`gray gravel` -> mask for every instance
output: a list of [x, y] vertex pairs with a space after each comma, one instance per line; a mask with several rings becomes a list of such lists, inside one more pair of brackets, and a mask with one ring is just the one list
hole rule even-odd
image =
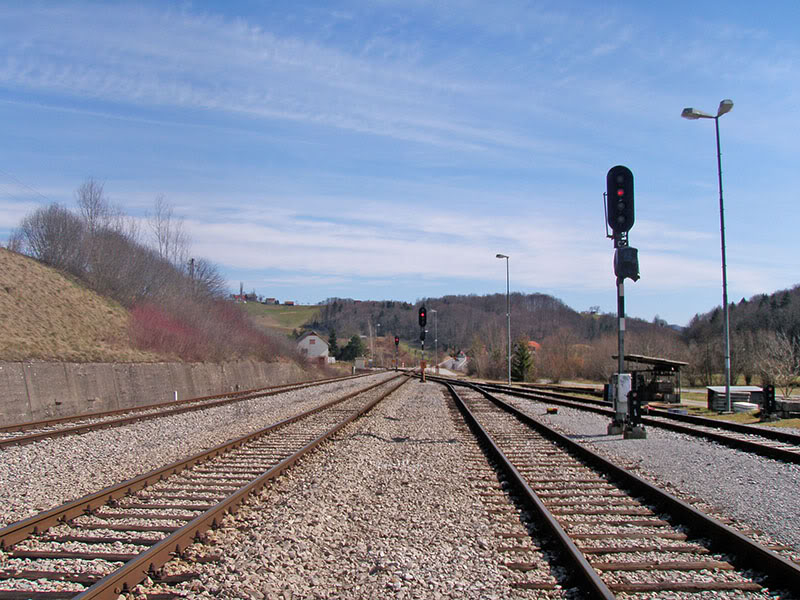
[[[515, 509], [506, 503], [508, 514], [518, 518], [500, 518], [488, 511], [499, 507], [479, 490], [495, 488], [496, 497], [504, 497], [473, 438], [454, 426], [439, 386], [411, 381], [365, 417], [347, 427], [331, 442], [283, 476], [235, 516], [229, 517], [212, 536], [220, 563], [194, 564], [192, 570], [202, 569], [202, 580], [186, 587], [191, 598], [326, 598], [349, 599], [374, 598], [416, 598], [435, 599], [568, 598], [566, 591], [514, 590], [511, 581], [542, 580], [543, 574], [514, 572], [503, 565], [511, 559], [543, 563], [544, 579], [553, 579], [547, 561], [533, 548], [520, 554], [500, 551], [501, 546], [513, 543], [499, 536], [500, 530], [524, 532]], [[166, 569], [180, 571], [189, 568], [174, 560]], [[485, 474], [486, 480], [476, 484], [476, 475]]]
[[559, 406], [557, 415], [545, 415], [546, 405], [508, 396], [500, 395], [504, 399], [538, 417], [541, 421], [554, 426], [578, 441], [592, 445], [595, 449], [624, 466], [632, 467], [637, 473], [681, 496], [700, 498], [723, 514], [770, 536], [800, 552], [800, 494], [800, 465], [784, 463], [744, 452], [701, 439], [652, 427], [647, 428], [647, 440], [624, 440], [621, 435], [605, 435], [608, 417]]
[[[279, 479], [211, 536], [221, 562], [204, 564], [170, 563], [173, 571], [202, 569], [205, 575], [186, 595], [197, 598], [521, 598], [565, 598], [569, 593], [513, 590], [509, 584], [521, 576], [502, 565], [509, 560], [543, 561], [540, 555], [511, 556], [499, 550], [506, 542], [498, 535], [498, 522], [509, 528], [509, 519], [497, 521], [488, 509], [495, 508], [468, 477], [487, 468], [468, 460], [481, 454], [454, 426], [438, 385], [411, 382], [367, 416], [345, 429], [340, 435]], [[365, 380], [327, 385], [212, 409], [0, 451], [0, 526], [260, 428], [359, 386]], [[605, 435], [607, 418], [561, 407], [557, 415], [545, 415], [545, 405], [509, 398], [532, 413], [681, 496], [699, 497], [745, 526], [759, 529], [800, 551], [800, 528], [797, 524], [800, 466], [783, 464], [690, 437], [651, 428], [645, 441]]]
[[[78, 435], [47, 440], [24, 446], [10, 447], [0, 450], [0, 528], [9, 524], [93, 492], [264, 427], [348, 392], [367, 385], [366, 378], [361, 378], [235, 403], [200, 411], [186, 413]], [[391, 377], [387, 372], [369, 378], [373, 383]]]

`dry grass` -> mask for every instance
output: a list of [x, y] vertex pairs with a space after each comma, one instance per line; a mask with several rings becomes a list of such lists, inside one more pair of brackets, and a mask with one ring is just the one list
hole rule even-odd
[[128, 331], [129, 314], [123, 307], [90, 291], [57, 271], [21, 255], [0, 247], [0, 361], [45, 360], [76, 362], [152, 362], [171, 358], [132, 349]]
[[293, 330], [301, 330], [304, 325], [312, 320], [320, 310], [320, 306], [300, 306], [266, 305], [255, 302], [249, 302], [243, 306], [255, 323], [267, 329], [278, 331], [286, 335], [291, 334]]

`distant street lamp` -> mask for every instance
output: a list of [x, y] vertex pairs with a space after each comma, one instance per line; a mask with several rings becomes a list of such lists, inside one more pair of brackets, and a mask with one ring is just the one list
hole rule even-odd
[[729, 99], [721, 100], [716, 117], [705, 112], [692, 108], [685, 108], [680, 116], [687, 119], [694, 120], [704, 118], [715, 120], [718, 166], [719, 199], [722, 271], [724, 335], [725, 369], [725, 390], [727, 411], [731, 412], [730, 377], [730, 361], [729, 312], [727, 291], [726, 252], [723, 195], [719, 125], [719, 118], [733, 108], [733, 102]]
[[506, 260], [507, 272], [507, 320], [508, 342], [507, 360], [508, 368], [508, 384], [511, 385], [511, 338], [510, 315], [510, 290], [509, 267], [509, 256], [498, 253], [495, 258]]
[[439, 365], [438, 356], [438, 312], [435, 308], [430, 310], [434, 315], [434, 322], [435, 354], [435, 359], [434, 372], [438, 374], [438, 363]]
[[379, 340], [380, 336], [379, 332], [381, 324], [377, 322], [376, 327], [376, 343], [378, 348], [378, 352], [376, 356], [377, 361], [378, 363], [378, 367], [382, 366], [381, 354], [380, 349], [380, 342]]

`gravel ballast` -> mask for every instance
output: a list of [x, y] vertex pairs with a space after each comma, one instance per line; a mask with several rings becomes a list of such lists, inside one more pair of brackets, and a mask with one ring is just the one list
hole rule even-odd
[[646, 440], [625, 439], [620, 435], [605, 435], [609, 418], [594, 413], [558, 406], [558, 414], [546, 414], [546, 404], [499, 394], [500, 397], [578, 441], [588, 445], [608, 458], [680, 496], [700, 499], [721, 513], [764, 533], [800, 552], [800, 494], [800, 465], [785, 463], [734, 449], [699, 438], [648, 426]]
[[[195, 552], [211, 552], [220, 559], [210, 563], [171, 563], [172, 569], [202, 572], [202, 577], [185, 588], [186, 596], [197, 598], [566, 598], [571, 592], [513, 589], [510, 584], [525, 579], [503, 565], [511, 561], [546, 563], [533, 549], [510, 554], [501, 547], [510, 543], [498, 534], [524, 531], [515, 512], [498, 517], [504, 495], [484, 463], [475, 442], [455, 425], [440, 385], [412, 380], [367, 415], [349, 426], [270, 485], [210, 535], [212, 549], [193, 546]], [[1, 526], [265, 426], [369, 383], [363, 378], [151, 421], [0, 451], [0, 519]], [[505, 396], [507, 400], [683, 498], [698, 498], [744, 527], [758, 529], [800, 552], [800, 530], [795, 521], [800, 505], [796, 492], [800, 483], [800, 468], [680, 434], [649, 428], [645, 441], [606, 435], [606, 417], [559, 406], [558, 414], [545, 415], [546, 405]], [[390, 378], [388, 373], [370, 377], [371, 382]], [[476, 472], [485, 482], [477, 487]]]
[[119, 482], [128, 479], [295, 415], [312, 407], [373, 383], [390, 378], [391, 374], [383, 373], [367, 378], [353, 379], [230, 404], [200, 411], [186, 413], [83, 434], [45, 440], [29, 445], [8, 447], [0, 451], [0, 527], [4, 526]]
[[499, 505], [486, 502], [474, 480], [479, 472], [482, 485], [497, 488], [494, 499], [504, 497], [473, 438], [455, 426], [440, 386], [412, 381], [284, 475], [211, 534], [214, 554], [221, 557], [220, 562], [191, 565], [191, 571], [202, 570], [202, 578], [188, 589], [192, 598], [427, 598], [434, 599], [569, 598], [563, 590], [514, 590], [510, 584], [526, 577], [503, 566], [510, 560], [534, 560], [532, 548], [521, 556], [501, 551], [500, 530], [524, 531], [516, 511], [507, 503], [510, 517], [499, 520], [488, 510]]

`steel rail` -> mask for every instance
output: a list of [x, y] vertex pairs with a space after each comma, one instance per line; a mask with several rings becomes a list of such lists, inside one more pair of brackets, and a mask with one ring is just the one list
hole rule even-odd
[[[749, 424], [740, 423], [687, 414], [671, 413], [666, 410], [652, 407], [647, 409], [647, 414], [669, 420], [685, 422], [700, 426], [726, 430], [744, 434], [757, 436], [789, 444], [800, 446], [800, 434], [783, 431], [779, 429], [759, 427]], [[480, 384], [486, 387], [503, 391], [512, 395], [530, 393], [576, 402], [580, 404], [590, 404], [596, 406], [610, 406], [610, 402], [585, 398], [576, 398], [572, 395], [548, 391], [522, 390], [517, 388], [495, 384]]]
[[213, 458], [284, 426], [295, 422], [394, 380], [401, 375], [389, 379], [352, 392], [347, 395], [283, 420], [257, 431], [219, 445], [123, 482], [105, 488], [99, 491], [12, 524], [0, 529], [0, 549], [5, 549], [33, 535], [42, 533], [53, 526], [91, 512], [111, 500], [115, 500], [142, 489], [165, 478]]
[[550, 532], [564, 551], [568, 561], [576, 569], [572, 576], [579, 580], [591, 594], [593, 598], [600, 598], [606, 600], [613, 600], [615, 596], [602, 580], [597, 572], [591, 565], [566, 532], [528, 484], [524, 478], [469, 409], [450, 383], [444, 383], [460, 411], [479, 440], [488, 448], [489, 452], [523, 496], [525, 503], [529, 506], [538, 514], [541, 521]]
[[[385, 392], [363, 408], [304, 446], [301, 450], [282, 461], [211, 509], [196, 518], [137, 557], [128, 562], [115, 572], [105, 577], [80, 594], [75, 596], [75, 600], [117, 600], [120, 594], [130, 590], [177, 555], [182, 554], [186, 547], [201, 537], [202, 533], [213, 527], [218, 526], [225, 514], [235, 511], [250, 495], [259, 491], [269, 481], [294, 464], [303, 456], [318, 446], [353, 421], [369, 411], [381, 401], [407, 382], [407, 377], [401, 382]], [[399, 375], [381, 384], [388, 383], [399, 377]]]
[[[23, 426], [27, 429], [73, 421], [78, 421], [106, 416], [151, 410], [172, 406], [189, 405], [174, 409], [144, 414], [135, 414], [131, 416], [52, 430], [26, 435], [0, 439], [0, 448], [31, 443], [44, 439], [60, 437], [121, 426], [137, 422], [217, 407], [236, 402], [265, 397], [305, 388], [314, 387], [336, 381], [338, 379], [328, 379], [321, 381], [277, 386], [197, 398], [149, 405], [100, 413], [94, 413], [71, 417], [21, 424], [13, 427]], [[338, 380], [347, 380], [355, 378], [351, 376]], [[206, 401], [223, 398], [215, 402]], [[357, 378], [365, 376], [358, 374]]]
[[[712, 419], [696, 418], [687, 421], [694, 424], [694, 427], [679, 422], [672, 422], [672, 416], [667, 414], [657, 414], [657, 418], [643, 415], [639, 418], [643, 425], [661, 428], [695, 437], [702, 437], [727, 446], [781, 461], [800, 464], [800, 436], [783, 432], [774, 432], [740, 424], [720, 425], [720, 422]], [[698, 427], [711, 428], [719, 430], [758, 436], [770, 440], [795, 444], [796, 448], [790, 449], [773, 446], [756, 440], [737, 438], [722, 432], [708, 429], [698, 429]], [[582, 402], [574, 402], [559, 399], [545, 401], [604, 415], [611, 417], [614, 410], [592, 406], [582, 406]], [[541, 398], [527, 393], [502, 390], [502, 393], [529, 399], [541, 400]], [[687, 415], [674, 415], [680, 418]], [[684, 419], [676, 419], [676, 421], [684, 421]]]
[[640, 477], [604, 458], [585, 446], [558, 432], [505, 402], [478, 386], [471, 385], [470, 387], [523, 422], [557, 443], [564, 446], [587, 463], [612, 475], [653, 503], [665, 507], [668, 512], [693, 529], [710, 537], [721, 552], [735, 554], [733, 562], [744, 568], [755, 568], [765, 574], [772, 584], [778, 589], [790, 588], [795, 591], [800, 591], [800, 566], [786, 559], [728, 526], [657, 487]]
[[[640, 419], [644, 425], [666, 429], [695, 437], [701, 437], [734, 448], [773, 459], [791, 463], [800, 464], [800, 436], [786, 432], [775, 431], [734, 423], [728, 423], [706, 418], [683, 415], [660, 414], [656, 418], [643, 415]], [[489, 387], [501, 393], [535, 401], [549, 403], [612, 417], [614, 413], [612, 409], [594, 405], [601, 401], [568, 399], [566, 395], [543, 392], [531, 392], [516, 390], [507, 386], [497, 386], [460, 381], [454, 382], [444, 378], [428, 377], [433, 380], [442, 382], [446, 381], [464, 386], [477, 386], [483, 389]], [[757, 436], [770, 440], [793, 444], [798, 447], [791, 449], [773, 446], [759, 441], [734, 437], [721, 432], [684, 425], [679, 422], [671, 422], [675, 416], [677, 421], [687, 421], [697, 426]]]

